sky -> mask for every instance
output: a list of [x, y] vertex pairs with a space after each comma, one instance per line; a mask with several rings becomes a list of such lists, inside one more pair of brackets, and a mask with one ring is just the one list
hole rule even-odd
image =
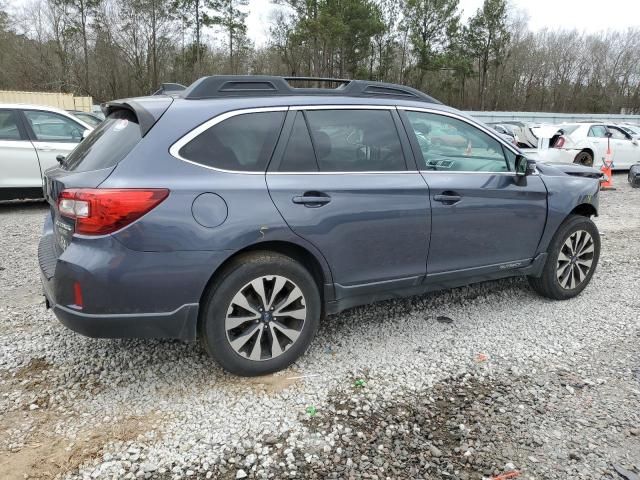
[[[611, 29], [621, 30], [633, 26], [640, 26], [640, 0], [610, 0], [606, 2], [599, 0], [511, 0], [512, 7], [524, 11], [529, 19], [529, 28], [535, 31], [545, 28], [556, 29], [562, 28], [593, 32]], [[251, 0], [248, 9], [249, 15], [247, 19], [249, 37], [258, 45], [263, 45], [267, 39], [271, 14], [274, 8], [270, 0]], [[463, 19], [471, 16], [482, 4], [484, 0], [460, 0], [460, 7], [463, 13]]]

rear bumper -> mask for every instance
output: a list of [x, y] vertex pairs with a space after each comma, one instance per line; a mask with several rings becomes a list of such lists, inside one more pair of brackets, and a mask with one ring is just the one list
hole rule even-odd
[[69, 329], [86, 336], [96, 338], [157, 338], [178, 339], [186, 341], [195, 341], [196, 331], [198, 312], [198, 304], [184, 305], [175, 311], [164, 313], [110, 314], [86, 314], [61, 305], [57, 305], [46, 295], [53, 312], [61, 323]]
[[[113, 238], [93, 239], [83, 244], [75, 241], [58, 257], [55, 251], [53, 233], [47, 232], [45, 223], [45, 232], [40, 241], [38, 253], [43, 289], [47, 302], [60, 322], [70, 329], [86, 336], [98, 338], [168, 338], [192, 341], [196, 339], [199, 299], [220, 257], [213, 252], [140, 252], [129, 250]], [[82, 289], [83, 305], [81, 309], [74, 301], [74, 283], [79, 283]]]
[[195, 341], [196, 335], [198, 312], [198, 303], [186, 304], [173, 311], [160, 313], [102, 314], [85, 313], [74, 308], [57, 303], [55, 295], [56, 287], [56, 278], [51, 272], [55, 270], [56, 262], [44, 253], [49, 248], [50, 238], [42, 237], [39, 247], [39, 258], [43, 291], [48, 305], [61, 323], [69, 329], [86, 336], [96, 338], [161, 338], [178, 339], [186, 341]]

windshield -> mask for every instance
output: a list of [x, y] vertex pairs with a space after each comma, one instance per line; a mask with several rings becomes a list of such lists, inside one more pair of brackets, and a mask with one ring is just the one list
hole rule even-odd
[[69, 155], [65, 161], [65, 167], [71, 171], [88, 171], [106, 168], [114, 166], [126, 156], [142, 138], [140, 127], [134, 114], [128, 110], [117, 110], [91, 132]]
[[95, 127], [101, 123], [101, 120], [93, 115], [80, 113], [75, 113], [74, 115], [81, 120], [93, 127]]

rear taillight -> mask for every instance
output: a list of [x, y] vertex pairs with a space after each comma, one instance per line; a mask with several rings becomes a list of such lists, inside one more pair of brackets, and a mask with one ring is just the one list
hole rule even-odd
[[566, 140], [565, 137], [561, 136], [559, 137], [558, 137], [553, 146], [553, 148], [562, 148], [565, 144]]
[[61, 193], [58, 200], [58, 207], [60, 215], [75, 220], [75, 233], [87, 235], [103, 235], [117, 231], [141, 217], [158, 205], [168, 196], [170, 190], [164, 189], [68, 189]]

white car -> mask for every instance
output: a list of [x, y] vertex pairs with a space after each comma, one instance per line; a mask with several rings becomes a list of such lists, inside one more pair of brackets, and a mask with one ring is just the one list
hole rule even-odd
[[639, 140], [617, 125], [604, 123], [573, 123], [557, 125], [552, 127], [542, 126], [531, 129], [539, 138], [549, 138], [548, 148], [543, 147], [531, 153], [524, 150], [528, 157], [548, 162], [575, 163], [598, 168], [602, 165], [608, 148], [610, 147], [614, 170], [628, 170], [631, 165], [640, 162], [640, 149]]
[[0, 104], [0, 200], [19, 198], [42, 198], [42, 173], [48, 168], [57, 164], [57, 155], [66, 156], [93, 129], [90, 125], [63, 110], [52, 107], [17, 104]]

